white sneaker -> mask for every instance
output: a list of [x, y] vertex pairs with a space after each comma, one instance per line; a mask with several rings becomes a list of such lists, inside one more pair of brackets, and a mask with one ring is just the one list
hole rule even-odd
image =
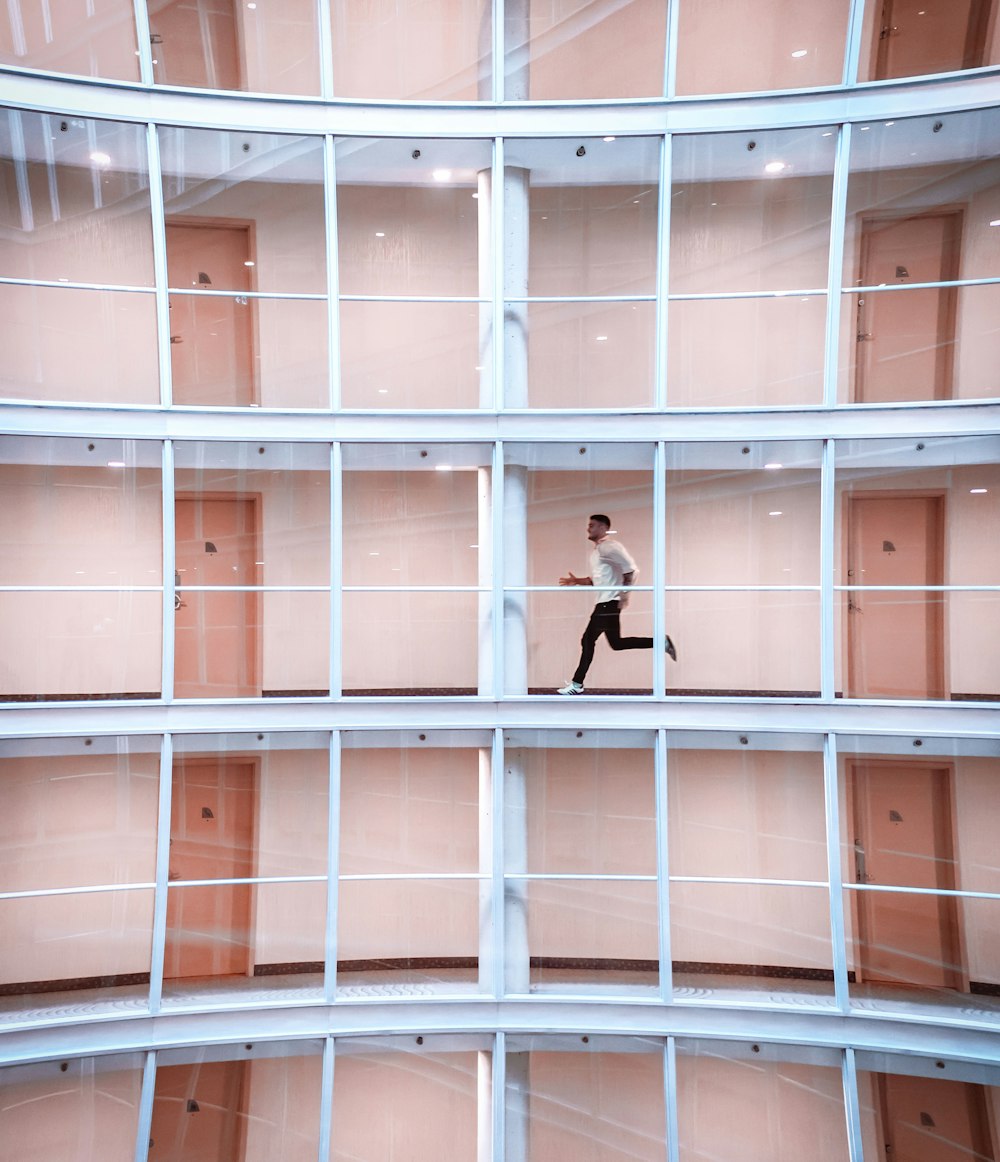
[[580, 683], [571, 680], [568, 684], [556, 691], [561, 695], [578, 695], [584, 693], [584, 686]]

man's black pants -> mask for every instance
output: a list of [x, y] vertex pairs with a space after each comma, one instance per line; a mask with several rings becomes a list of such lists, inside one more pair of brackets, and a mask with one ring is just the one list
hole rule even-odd
[[620, 631], [620, 602], [616, 599], [611, 601], [597, 603], [581, 639], [581, 654], [579, 663], [572, 680], [582, 685], [593, 658], [595, 646], [601, 635], [605, 636], [612, 650], [616, 651], [638, 649], [651, 649], [653, 645], [653, 637], [622, 637]]

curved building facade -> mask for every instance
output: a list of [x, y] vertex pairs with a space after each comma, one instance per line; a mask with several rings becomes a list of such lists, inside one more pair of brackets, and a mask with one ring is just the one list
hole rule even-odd
[[[1000, 1158], [1000, 325], [1000, 24], [991, 0], [550, 0], [287, 0], [9, 1], [0, 20], [0, 544], [0, 1158], [28, 1162], [346, 1162], [695, 1162], [719, 1159], [878, 1162]], [[590, 571], [594, 513], [627, 550], [630, 590], [576, 695], [564, 696], [595, 601], [619, 601], [620, 578]]]

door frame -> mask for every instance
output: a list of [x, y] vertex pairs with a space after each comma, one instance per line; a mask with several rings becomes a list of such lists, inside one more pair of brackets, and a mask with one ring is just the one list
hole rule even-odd
[[[857, 285], [874, 285], [865, 278], [872, 233], [879, 225], [928, 218], [952, 218], [954, 225], [953, 247], [942, 264], [943, 272], [942, 282], [955, 281], [959, 277], [961, 265], [961, 248], [965, 230], [965, 205], [960, 203], [946, 203], [937, 206], [912, 211], [904, 208], [864, 211], [855, 217], [856, 227], [854, 233], [855, 269], [859, 272]], [[938, 335], [951, 334], [947, 342], [938, 344], [938, 369], [935, 374], [934, 400], [948, 400], [954, 398], [954, 377], [957, 319], [958, 287], [942, 287], [940, 291], [944, 309], [943, 318], [939, 320]], [[858, 356], [859, 312], [860, 303], [856, 295], [854, 321], [851, 325], [852, 371], [849, 402], [856, 403], [875, 402], [864, 399], [865, 379]]]
[[[976, 7], [970, 14], [970, 19], [963, 51], [963, 64], [958, 68], [965, 69], [982, 67], [996, 22], [996, 4], [991, 0], [972, 0]], [[892, 19], [891, 10], [893, 0], [882, 0], [881, 4], [874, 6], [871, 30], [870, 81], [892, 79], [884, 75], [883, 69], [885, 58], [881, 29]]]
[[[887, 499], [936, 499], [939, 503], [939, 522], [937, 554], [941, 580], [935, 584], [947, 585], [948, 494], [944, 488], [911, 489], [853, 489], [845, 487], [842, 494], [842, 574], [846, 584], [851, 584], [853, 575], [852, 564], [853, 525], [851, 510], [853, 501], [870, 498]], [[948, 698], [951, 687], [948, 630], [948, 593], [941, 593], [937, 609], [938, 674], [940, 681], [940, 700]], [[845, 627], [843, 667], [843, 696], [848, 698], [873, 696], [855, 694], [853, 681], [855, 648], [851, 603], [854, 595], [849, 591], [841, 594], [841, 612]]]
[[[888, 766], [906, 772], [917, 767], [945, 772], [948, 819], [941, 832], [949, 847], [954, 879], [949, 890], [961, 890], [961, 868], [957, 855], [959, 850], [957, 820], [956, 774], [954, 761], [944, 760], [903, 758], [898, 756], [860, 753], [844, 756], [845, 813], [841, 841], [846, 851], [852, 854], [861, 829], [859, 825], [861, 802], [858, 793], [858, 768], [870, 765]], [[852, 932], [847, 938], [852, 955], [856, 983], [866, 983], [864, 945], [867, 932], [872, 925], [867, 917], [869, 893], [850, 889]], [[953, 980], [949, 986], [968, 993], [970, 980], [967, 941], [960, 899], [956, 897], [942, 897], [952, 901], [951, 943], [957, 966], [951, 974]], [[841, 868], [842, 882], [848, 882], [847, 869]], [[888, 984], [887, 987], [912, 987], [905, 984]], [[849, 882], [858, 882], [852, 873]]]
[[[263, 496], [261, 492], [232, 491], [207, 489], [202, 491], [176, 491], [174, 495], [175, 514], [178, 501], [207, 500], [247, 500], [252, 502], [253, 518], [253, 536], [256, 547], [255, 559], [259, 559], [262, 548], [263, 526], [262, 516]], [[263, 690], [263, 594], [259, 592], [243, 594], [254, 599], [254, 617], [246, 632], [252, 637], [248, 653], [253, 669], [253, 682], [247, 684]], [[174, 628], [174, 665], [173, 684], [176, 689], [176, 622]], [[259, 567], [255, 564], [255, 585], [260, 585]], [[176, 514], [174, 539], [176, 559]]]
[[[224, 765], [231, 761], [250, 767], [252, 784], [251, 803], [250, 852], [248, 878], [256, 880], [259, 870], [260, 840], [260, 818], [262, 763], [259, 755], [230, 752], [220, 755], [209, 751], [189, 754], [174, 754], [171, 769], [170, 814], [173, 819], [174, 798], [173, 793], [174, 781], [179, 767], [204, 767]], [[249, 895], [246, 969], [244, 975], [253, 977], [255, 969], [258, 926], [258, 883], [252, 882], [246, 885]], [[174, 839], [171, 825], [169, 839]], [[182, 977], [166, 979], [186, 979]]]
[[[248, 255], [253, 264], [248, 270], [250, 294], [246, 304], [250, 314], [250, 332], [249, 403], [240, 406], [260, 406], [260, 384], [259, 379], [260, 323], [257, 297], [252, 297], [258, 292], [257, 267], [258, 254], [256, 220], [226, 216], [208, 217], [181, 213], [164, 215], [165, 231], [172, 225], [201, 229], [217, 228], [246, 230], [248, 241]], [[220, 406], [208, 404], [199, 406]]]

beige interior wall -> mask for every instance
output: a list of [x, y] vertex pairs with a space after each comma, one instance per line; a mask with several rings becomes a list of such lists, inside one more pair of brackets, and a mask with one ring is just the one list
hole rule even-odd
[[[479, 751], [472, 748], [432, 748], [426, 749], [346, 749], [342, 755], [340, 875], [383, 873], [467, 873], [474, 876], [479, 871]], [[474, 880], [438, 881], [340, 881], [339, 960], [410, 956], [476, 956], [478, 948], [478, 883]]]
[[[956, 852], [958, 859], [956, 886], [964, 890], [1000, 892], [1000, 865], [992, 822], [996, 815], [998, 765], [995, 759], [966, 757], [956, 761], [954, 787]], [[967, 977], [973, 981], [1000, 984], [1000, 901], [965, 899], [959, 905]]]
[[0, 1086], [0, 1133], [6, 1156], [19, 1162], [49, 1162], [60, 1157], [78, 1162], [131, 1162], [135, 1154], [142, 1069], [97, 1069], [93, 1058], [72, 1063], [71, 1072], [61, 1073], [57, 1062], [42, 1068], [47, 1075], [8, 1082]]
[[295, 1056], [253, 1059], [249, 1064], [247, 1116], [244, 1120], [245, 1136], [241, 1162], [315, 1162], [321, 1112], [321, 1085], [322, 1057], [318, 1054], [310, 1056]]
[[335, 1076], [331, 1159], [335, 1162], [379, 1162], [405, 1154], [409, 1162], [436, 1162], [444, 1156], [457, 1162], [475, 1162], [477, 1155], [477, 1055], [471, 1051], [438, 1054], [397, 1052], [354, 1056], [347, 1053], [338, 1056]]
[[237, 4], [235, 9], [242, 64], [241, 71], [244, 86], [249, 92], [318, 94], [320, 89], [319, 74], [319, 39], [315, 6], [307, 0], [289, 0], [278, 8], [258, 7], [251, 11]]
[[745, 1162], [797, 1162], [805, 1156], [817, 1162], [846, 1162], [849, 1156], [840, 1069], [785, 1062], [735, 1060], [705, 1055], [678, 1057], [678, 1123], [681, 1162], [691, 1162], [708, 1157], [733, 1157], [735, 1153]]
[[[822, 755], [809, 752], [747, 752], [674, 750], [669, 757], [669, 845], [672, 875], [826, 881], [826, 859]], [[676, 883], [671, 885], [672, 953], [675, 960], [715, 963], [760, 964], [831, 968], [832, 956], [826, 888]]]
[[528, 1059], [528, 1123], [527, 1162], [662, 1162], [666, 1155], [664, 1093], [661, 1053], [565, 1052], [532, 1051]]
[[[0, 541], [7, 551], [5, 583], [32, 585], [158, 585], [162, 576], [160, 476], [155, 470], [10, 464], [0, 466]], [[9, 694], [85, 694], [141, 691], [156, 692], [160, 689], [161, 597], [156, 593], [10, 593], [5, 596], [6, 615], [0, 623], [0, 691]]]
[[102, 0], [82, 9], [71, 0], [54, 0], [44, 7], [23, 1], [5, 8], [0, 19], [0, 60], [18, 67], [134, 81], [139, 81], [139, 67], [136, 52], [133, 5], [122, 0]]

